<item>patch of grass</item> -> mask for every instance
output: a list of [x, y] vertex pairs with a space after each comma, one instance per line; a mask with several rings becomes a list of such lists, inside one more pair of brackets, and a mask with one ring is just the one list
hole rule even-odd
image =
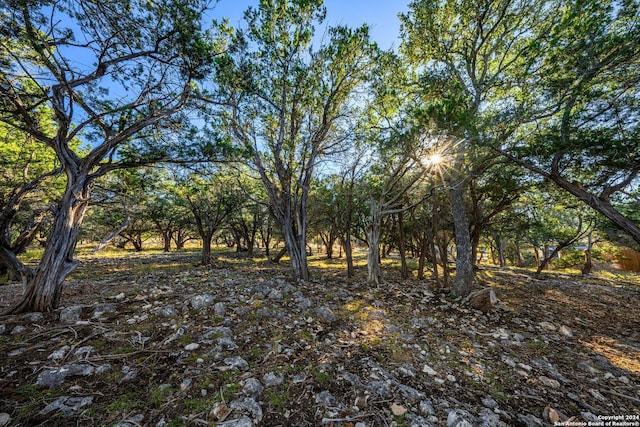
[[[23, 405], [15, 408], [14, 414], [16, 421], [22, 419], [29, 418], [35, 413], [37, 413], [40, 408], [40, 402], [33, 401]], [[15, 424], [18, 425], [20, 424]]]
[[222, 390], [222, 397], [223, 397], [225, 401], [227, 401], [233, 398], [240, 390], [241, 389], [239, 384], [235, 383], [229, 383], [231, 384], [226, 384]]
[[536, 340], [529, 341], [528, 340], [527, 345], [531, 351], [532, 351], [538, 356], [546, 354], [548, 352], [548, 348], [547, 344], [543, 341], [538, 339], [534, 339]]
[[311, 373], [317, 382], [321, 384], [324, 384], [330, 381], [332, 376], [328, 373], [322, 371], [315, 367], [311, 367], [310, 370]]
[[119, 354], [124, 355], [136, 352], [138, 350], [136, 347], [132, 346], [125, 346], [127, 347], [122, 347], [116, 348], [113, 352], [113, 354]]
[[197, 412], [207, 410], [211, 408], [212, 402], [210, 399], [204, 398], [195, 398], [193, 399], [187, 399], [183, 401], [184, 407], [188, 410]]
[[492, 395], [495, 400], [499, 402], [507, 402], [508, 400], [507, 396], [505, 396], [505, 394], [501, 392], [493, 392]]
[[251, 348], [248, 352], [248, 357], [255, 360], [259, 359], [263, 356], [265, 352], [263, 349], [259, 348]]
[[139, 406], [140, 402], [138, 400], [138, 394], [134, 392], [128, 392], [125, 394], [120, 396], [110, 404], [106, 407], [108, 411], [114, 413], [120, 413], [129, 411]]
[[403, 415], [401, 416], [394, 416], [394, 420], [396, 424], [397, 427], [408, 427], [409, 425], [405, 419], [405, 416]]
[[266, 389], [265, 394], [266, 398], [271, 404], [273, 406], [277, 408], [286, 408], [290, 406], [291, 396], [288, 391], [289, 390], [284, 390], [280, 391], [273, 389]]
[[171, 394], [174, 390], [171, 386], [162, 385], [151, 391], [149, 397], [151, 404], [157, 407], [161, 405]]
[[179, 419], [181, 418], [171, 419], [167, 424], [166, 423], [167, 427], [182, 427], [185, 425], [183, 420]]
[[17, 394], [21, 396], [26, 399], [38, 401], [44, 397], [47, 398], [53, 398], [58, 397], [64, 395], [63, 390], [57, 388], [51, 389], [47, 389], [43, 390], [38, 386], [34, 384], [26, 384], [16, 389]]

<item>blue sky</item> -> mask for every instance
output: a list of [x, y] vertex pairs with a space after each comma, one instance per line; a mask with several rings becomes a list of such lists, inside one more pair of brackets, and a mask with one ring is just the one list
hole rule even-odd
[[[352, 27], [357, 27], [365, 23], [369, 24], [372, 39], [377, 42], [382, 49], [387, 49], [393, 46], [397, 48], [399, 44], [399, 33], [400, 25], [397, 13], [407, 12], [409, 0], [325, 0], [325, 6], [327, 10], [327, 18], [324, 24], [333, 25], [346, 25]], [[213, 15], [217, 17], [230, 17], [232, 27], [242, 24], [242, 14], [250, 5], [257, 5], [258, 0], [220, 0]], [[322, 28], [317, 30], [322, 33]]]

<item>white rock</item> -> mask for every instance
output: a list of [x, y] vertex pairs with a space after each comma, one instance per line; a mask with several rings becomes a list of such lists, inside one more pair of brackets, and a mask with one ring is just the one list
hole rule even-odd
[[191, 378], [186, 378], [181, 382], [180, 386], [180, 390], [184, 392], [185, 391], [191, 388], [193, 381]]
[[27, 331], [27, 328], [21, 325], [18, 325], [14, 327], [11, 332], [11, 335], [16, 335], [21, 334]]
[[199, 347], [200, 349], [200, 344], [196, 343], [192, 343], [188, 344], [183, 348], [187, 351], [193, 351], [198, 349]]
[[0, 413], [0, 427], [3, 427], [9, 425], [11, 418], [9, 414], [7, 413]]
[[549, 378], [545, 376], [541, 376], [537, 378], [542, 384], [546, 386], [551, 388], [556, 389], [560, 388], [560, 383], [556, 380]]
[[597, 390], [593, 389], [589, 389], [589, 393], [596, 399], [602, 402], [605, 402], [607, 399]]
[[391, 410], [394, 416], [401, 416], [405, 415], [408, 411], [409, 410], [405, 407], [394, 403], [394, 404], [391, 405]]
[[118, 294], [113, 298], [116, 299], [118, 301], [124, 300], [125, 298], [125, 294], [126, 293], [122, 292]]
[[48, 359], [56, 361], [62, 359], [70, 348], [70, 346], [66, 345], [50, 354], [47, 358]]
[[544, 329], [550, 331], [555, 331], [557, 330], [556, 326], [552, 323], [550, 322], [544, 321], [537, 324]]
[[573, 333], [572, 333], [571, 329], [564, 325], [563, 325], [559, 328], [559, 332], [566, 337], [570, 337], [569, 338], [573, 337]]
[[430, 367], [431, 366], [425, 365], [424, 366], [422, 370], [423, 373], [427, 373], [428, 375], [433, 376], [437, 375], [437, 372]]

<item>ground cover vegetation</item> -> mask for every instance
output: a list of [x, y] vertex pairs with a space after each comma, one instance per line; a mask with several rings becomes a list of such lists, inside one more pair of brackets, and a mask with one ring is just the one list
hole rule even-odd
[[639, 414], [638, 278], [619, 268], [640, 269], [640, 145], [639, 141], [640, 3], [636, 1], [505, 0], [485, 1], [413, 0], [401, 20], [401, 43], [397, 51], [382, 51], [369, 37], [368, 28], [325, 27], [322, 0], [261, 0], [235, 28], [216, 12], [215, 3], [187, 0], [162, 3], [128, 0], [110, 2], [9, 0], [0, 6], [0, 264], [1, 296], [0, 341], [4, 358], [0, 423], [33, 424], [215, 425], [535, 425], [569, 420], [594, 421], [597, 415]]

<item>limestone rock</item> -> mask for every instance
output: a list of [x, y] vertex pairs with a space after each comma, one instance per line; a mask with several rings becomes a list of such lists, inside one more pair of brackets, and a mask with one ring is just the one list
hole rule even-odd
[[391, 405], [390, 409], [394, 416], [401, 416], [405, 415], [408, 411], [409, 410], [405, 407], [401, 405], [395, 403]]
[[452, 410], [448, 412], [447, 421], [447, 427], [473, 427], [473, 418], [467, 411], [461, 410]]
[[321, 392], [316, 395], [315, 400], [316, 403], [325, 405], [330, 406], [335, 406], [337, 402], [336, 398], [328, 391], [327, 392], [326, 390]]
[[96, 304], [94, 308], [93, 316], [91, 316], [95, 319], [101, 318], [103, 314], [108, 313], [116, 313], [117, 311], [117, 306], [114, 304]]
[[[269, 372], [263, 376], [263, 381], [266, 388], [277, 386], [280, 385], [284, 382], [284, 377], [281, 373]], [[303, 382], [306, 377], [300, 381], [298, 382]]]
[[218, 423], [214, 424], [218, 427], [253, 427], [253, 423], [251, 419], [246, 416], [241, 417], [241, 418]]
[[155, 313], [160, 316], [163, 317], [177, 317], [179, 314], [174, 305], [169, 305], [161, 307], [155, 309]]
[[[69, 416], [75, 412], [79, 409], [92, 403], [93, 401], [93, 396], [77, 397], [62, 396], [53, 401], [40, 411], [40, 415], [46, 415], [52, 412], [58, 411], [62, 412], [65, 416]], [[0, 425], [4, 425], [1, 423], [0, 421]]]
[[384, 399], [388, 399], [392, 397], [391, 390], [391, 386], [389, 382], [383, 381], [371, 381], [366, 387], [371, 393], [380, 397]]
[[325, 323], [331, 323], [336, 322], [337, 318], [331, 309], [325, 306], [321, 307], [319, 307], [316, 312], [317, 319], [322, 322]]
[[209, 306], [213, 305], [215, 301], [213, 295], [204, 294], [202, 295], [196, 295], [192, 297], [190, 301], [191, 307], [195, 310], [201, 310]]
[[245, 380], [242, 391], [249, 396], [256, 398], [261, 396], [263, 389], [263, 387], [259, 380], [255, 378], [250, 378]]
[[263, 416], [263, 412], [261, 406], [252, 398], [244, 398], [242, 399], [234, 400], [229, 405], [231, 409], [238, 411], [243, 411], [249, 413], [257, 425], [262, 420]]
[[425, 365], [421, 371], [431, 376], [433, 376], [437, 375], [437, 372], [430, 367], [431, 366]]
[[224, 302], [219, 302], [214, 305], [214, 314], [215, 316], [224, 317], [226, 313], [226, 306]]
[[80, 320], [81, 320], [81, 316], [83, 307], [81, 306], [70, 306], [65, 308], [61, 310], [59, 319], [61, 323], [68, 324], [73, 324]]
[[61, 385], [66, 378], [76, 376], [87, 376], [93, 374], [95, 370], [93, 366], [85, 364], [72, 364], [68, 365], [65, 365], [59, 368], [41, 371], [37, 379], [37, 383], [40, 387], [52, 389]]
[[556, 389], [560, 388], [560, 383], [556, 380], [549, 378], [545, 376], [541, 376], [537, 379], [545, 386], [551, 388]]
[[543, 421], [536, 417], [532, 415], [525, 415], [519, 414], [517, 417], [520, 422], [527, 427], [543, 427]]
[[236, 356], [237, 357], [233, 357], [225, 358], [224, 361], [225, 366], [218, 369], [224, 370], [222, 371], [227, 370], [238, 369], [242, 371], [245, 371], [249, 369], [249, 365], [247, 361], [240, 357]]

